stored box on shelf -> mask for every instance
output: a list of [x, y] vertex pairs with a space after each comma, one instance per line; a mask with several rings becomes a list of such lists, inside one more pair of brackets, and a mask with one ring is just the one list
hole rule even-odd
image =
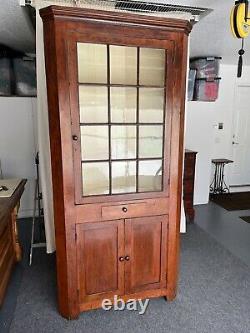
[[5, 57], [0, 57], [0, 96], [6, 96], [11, 95], [12, 91], [11, 77], [11, 62], [9, 58]]
[[195, 86], [194, 100], [197, 101], [201, 101], [212, 102], [217, 100], [219, 91], [219, 83], [221, 78], [215, 78], [213, 79], [196, 79]]
[[36, 86], [36, 63], [34, 59], [17, 58], [13, 58], [13, 65], [16, 84], [15, 93], [19, 96], [36, 96], [37, 91]]
[[196, 72], [196, 77], [197, 79], [204, 78], [214, 78], [218, 77], [219, 73], [219, 66], [221, 58], [219, 57], [205, 57], [203, 58], [199, 58], [191, 60], [190, 65], [190, 69], [196, 69], [197, 73]]
[[191, 101], [193, 100], [194, 94], [195, 81], [196, 75], [196, 70], [192, 69], [189, 70], [188, 85], [188, 100]]

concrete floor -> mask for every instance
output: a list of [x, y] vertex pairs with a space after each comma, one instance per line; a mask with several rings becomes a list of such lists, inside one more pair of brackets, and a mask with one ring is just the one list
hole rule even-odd
[[228, 211], [219, 206], [212, 202], [207, 205], [201, 205], [195, 206], [196, 215], [194, 222], [226, 248], [232, 253], [250, 267], [250, 224], [246, 222], [239, 218], [241, 216], [250, 216], [250, 210], [232, 211]]

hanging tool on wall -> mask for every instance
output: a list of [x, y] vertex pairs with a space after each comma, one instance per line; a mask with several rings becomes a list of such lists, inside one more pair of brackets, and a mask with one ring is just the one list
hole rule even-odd
[[238, 66], [237, 77], [241, 78], [242, 74], [243, 62], [243, 56], [245, 52], [244, 47], [244, 40], [249, 36], [250, 32], [250, 22], [249, 1], [247, 0], [238, 0], [237, 2], [236, 0], [234, 7], [232, 8], [230, 21], [231, 25], [231, 29], [232, 33], [235, 38], [242, 39], [242, 46], [238, 53], [239, 55]]

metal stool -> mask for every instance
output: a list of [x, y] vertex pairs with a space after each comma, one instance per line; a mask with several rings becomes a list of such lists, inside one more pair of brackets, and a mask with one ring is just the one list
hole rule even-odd
[[212, 162], [215, 166], [215, 171], [213, 180], [210, 186], [210, 194], [217, 194], [230, 193], [230, 192], [229, 188], [225, 182], [224, 177], [224, 169], [226, 164], [233, 163], [233, 161], [232, 160], [224, 159], [213, 159]]

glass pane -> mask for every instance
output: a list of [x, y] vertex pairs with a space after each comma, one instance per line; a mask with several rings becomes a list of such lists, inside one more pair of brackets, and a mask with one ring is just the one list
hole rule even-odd
[[136, 126], [112, 126], [111, 129], [111, 143], [112, 159], [126, 159], [135, 158], [136, 156]]
[[138, 187], [138, 191], [140, 192], [157, 191], [161, 191], [162, 189], [162, 161], [160, 160], [150, 160], [148, 161], [139, 161], [139, 166]]
[[111, 80], [111, 84], [122, 84], [137, 85], [137, 47], [114, 46], [110, 46], [110, 60]]
[[154, 85], [163, 86], [165, 83], [165, 50], [161, 49], [145, 48], [140, 48], [140, 62], [139, 79], [140, 85]]
[[107, 46], [99, 44], [81, 43], [77, 43], [78, 65], [78, 79], [80, 83], [107, 83]]
[[144, 126], [139, 126], [139, 157], [142, 158], [158, 157], [162, 157], [163, 130], [163, 126], [159, 125], [151, 126], [146, 126], [148, 125]]
[[82, 160], [102, 160], [109, 159], [109, 151], [108, 130], [108, 126], [82, 126], [81, 129], [81, 146]]
[[82, 166], [82, 174], [83, 194], [84, 196], [93, 195], [109, 194], [109, 166], [108, 162], [96, 162], [98, 163], [92, 162], [94, 163], [83, 163]]
[[89, 86], [79, 86], [79, 93], [80, 115], [80, 123], [103, 123], [108, 122], [108, 92], [107, 87]]
[[139, 122], [144, 123], [161, 123], [163, 122], [164, 98], [164, 89], [152, 88], [154, 89], [148, 88], [140, 88], [139, 91]]
[[136, 122], [136, 108], [137, 96], [137, 92], [136, 88], [122, 88], [112, 87], [111, 90], [111, 121], [113, 122], [117, 122], [132, 123]]
[[112, 193], [126, 193], [135, 192], [136, 190], [136, 162], [134, 161], [126, 161], [122, 162], [112, 162]]

